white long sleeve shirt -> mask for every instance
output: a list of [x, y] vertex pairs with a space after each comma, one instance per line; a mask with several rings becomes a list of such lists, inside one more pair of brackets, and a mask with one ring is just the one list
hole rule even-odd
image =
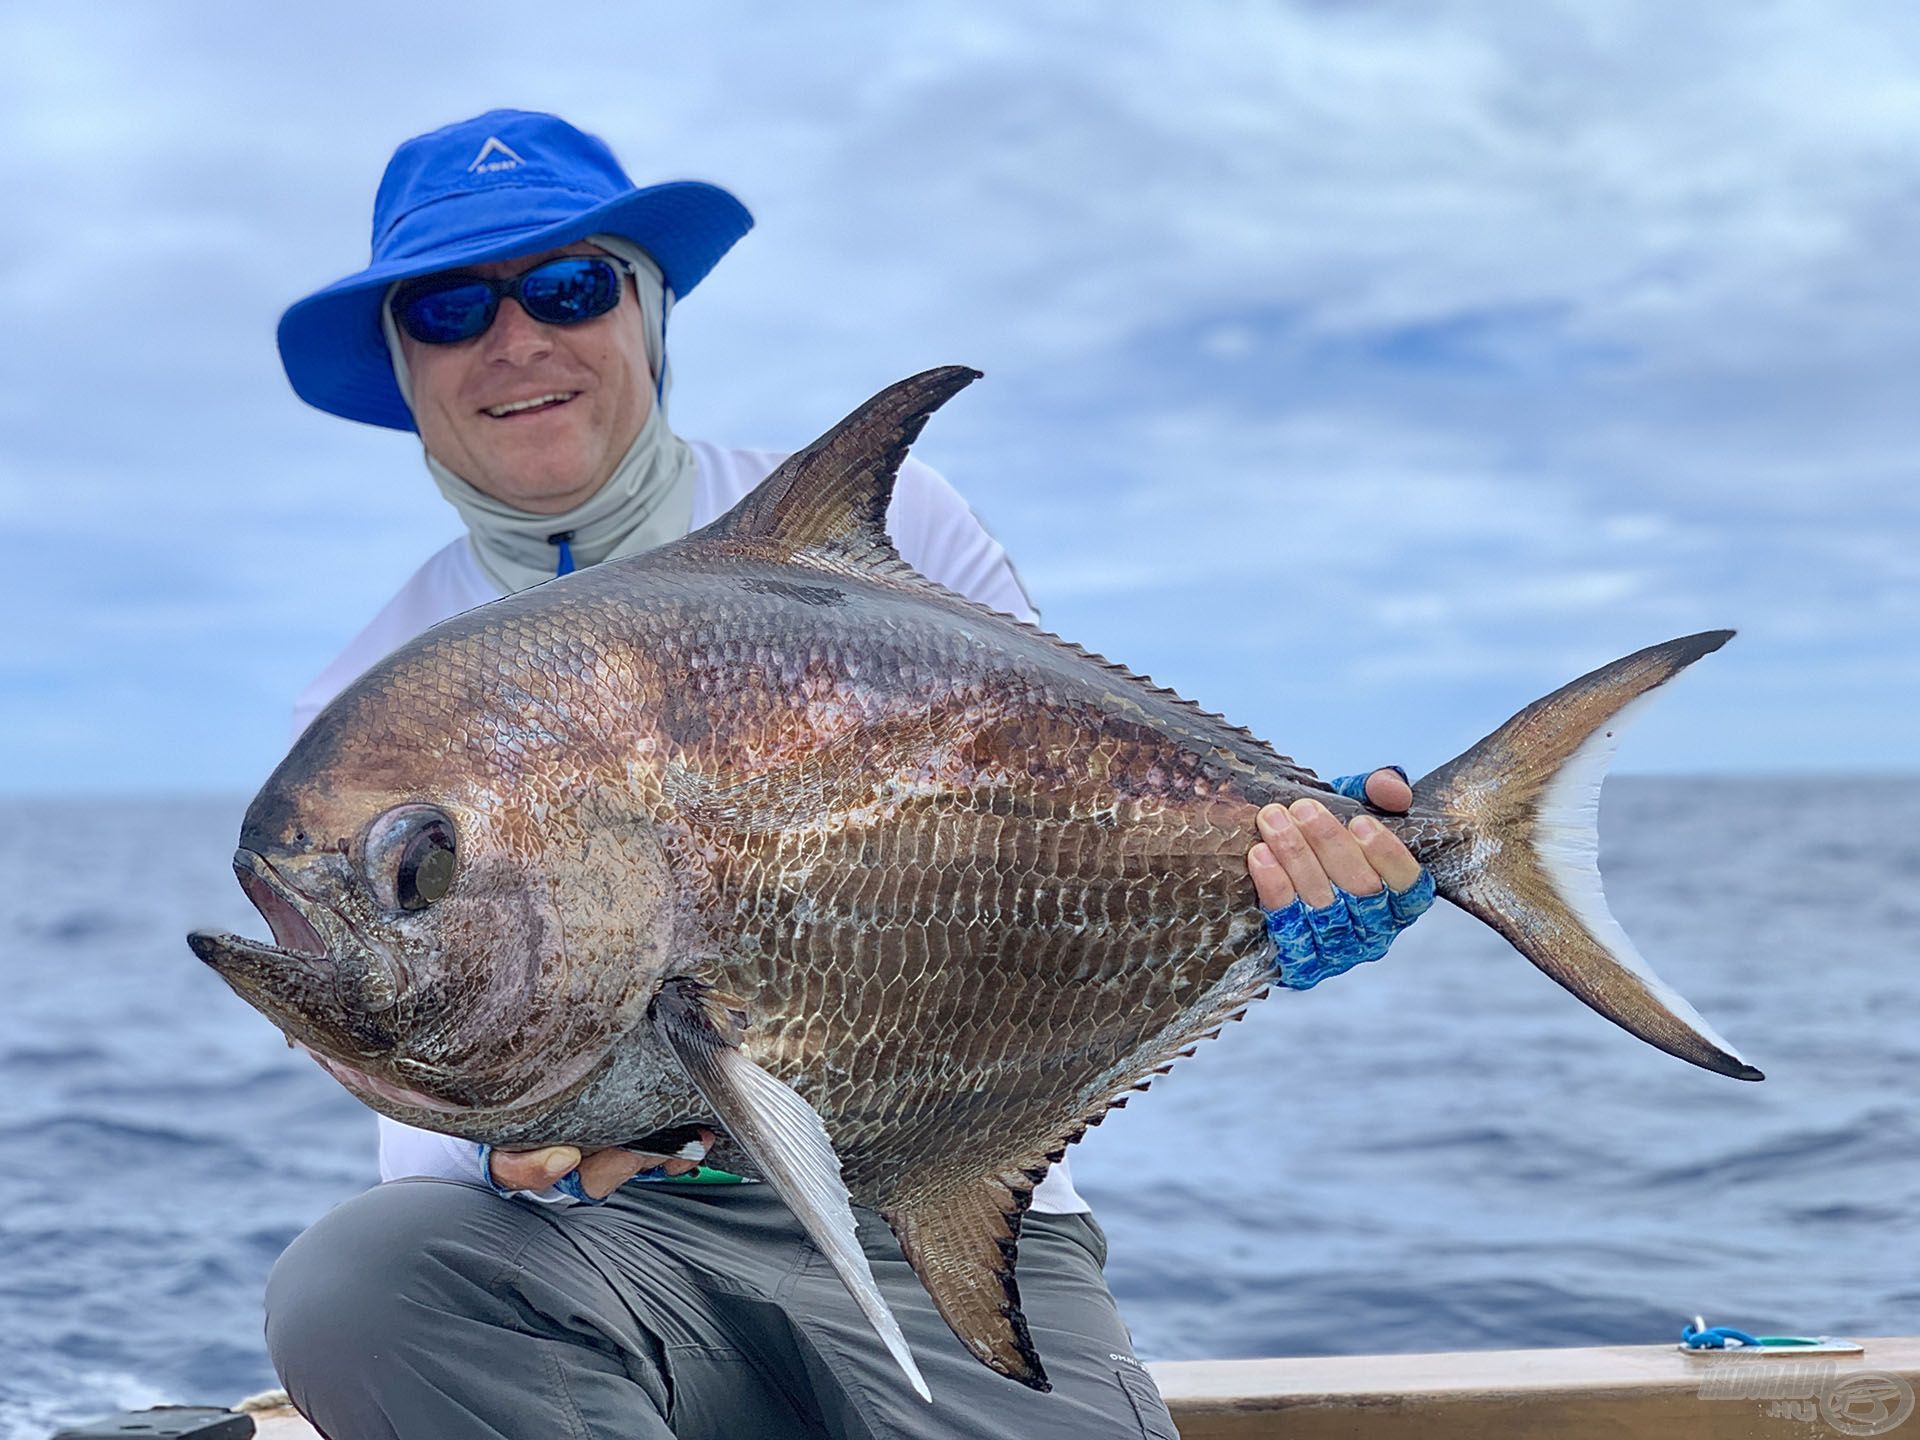
[[[909, 457], [902, 468], [888, 517], [888, 530], [903, 557], [924, 575], [979, 603], [1021, 619], [1036, 618], [1002, 547], [985, 531], [959, 494], [935, 471]], [[377, 615], [297, 698], [293, 728], [297, 736], [336, 694], [389, 653], [439, 621], [502, 596], [482, 570], [464, 536], [431, 556]], [[421, 1175], [485, 1183], [478, 1149], [472, 1142], [409, 1127], [381, 1116], [379, 1158], [382, 1181]], [[697, 468], [691, 524], [697, 529], [722, 514], [757, 485], [786, 456], [772, 452], [729, 449], [690, 440]], [[1045, 1213], [1071, 1213], [1089, 1209], [1074, 1188], [1065, 1159], [1053, 1166], [1033, 1197], [1032, 1209]]]

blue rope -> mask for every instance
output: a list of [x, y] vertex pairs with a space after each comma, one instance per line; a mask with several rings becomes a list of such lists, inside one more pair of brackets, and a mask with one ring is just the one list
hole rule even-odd
[[561, 576], [573, 573], [576, 567], [570, 544], [576, 532], [569, 530], [556, 533], [548, 537], [548, 543], [557, 547], [558, 555], [555, 576]]
[[1682, 1341], [1687, 1347], [1693, 1349], [1725, 1349], [1730, 1341], [1740, 1346], [1759, 1348], [1763, 1344], [1759, 1338], [1731, 1327], [1721, 1326], [1698, 1328], [1691, 1322], [1683, 1327]]

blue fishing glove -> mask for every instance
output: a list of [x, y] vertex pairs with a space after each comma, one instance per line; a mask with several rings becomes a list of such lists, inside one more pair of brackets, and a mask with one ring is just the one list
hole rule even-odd
[[[1276, 944], [1274, 975], [1283, 987], [1306, 991], [1329, 977], [1385, 955], [1394, 938], [1432, 905], [1436, 890], [1431, 872], [1423, 867], [1416, 883], [1400, 894], [1384, 888], [1370, 895], [1353, 895], [1335, 886], [1333, 901], [1322, 907], [1310, 908], [1298, 896], [1285, 907], [1265, 912], [1268, 932]], [[1329, 787], [1347, 798], [1365, 800], [1366, 774], [1336, 777]], [[1389, 766], [1406, 779], [1404, 769]]]

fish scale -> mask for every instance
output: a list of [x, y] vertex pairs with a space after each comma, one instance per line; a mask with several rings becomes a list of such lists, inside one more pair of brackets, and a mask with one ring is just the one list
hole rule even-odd
[[[964, 785], [916, 805], [917, 814], [883, 816], [885, 847], [876, 854], [861, 831], [842, 829], [830, 838], [803, 882], [782, 871], [783, 847], [763, 847], [738, 923], [759, 963], [721, 966], [720, 983], [756, 1011], [803, 1022], [819, 1051], [853, 1056], [829, 1085], [810, 1084], [816, 1056], [787, 1047], [756, 1057], [801, 1089], [828, 1121], [853, 1194], [885, 1211], [902, 1178], [922, 1185], [962, 1147], [969, 1175], [1037, 1169], [1111, 1099], [1116, 1076], [1136, 1079], [1241, 1007], [1264, 988], [1264, 934], [1253, 916], [1243, 918], [1239, 947], [1223, 947], [1215, 914], [1248, 910], [1243, 854], [1254, 805], [1196, 798], [1198, 817], [1172, 804], [1116, 804], [1104, 785], [1071, 799], [1036, 790], [1035, 771], [1092, 772], [1085, 758], [1114, 739], [1084, 724], [1038, 725], [1026, 720], [1016, 744], [1043, 748], [1045, 766], [976, 730], [972, 748], [995, 756]], [[783, 976], [830, 975], [837, 1009], [814, 1016], [794, 1014]], [[1011, 897], [1047, 893], [1055, 916], [1023, 920]], [[877, 872], [893, 877], [886, 909], [862, 904], [864, 883]], [[972, 917], [954, 910], [962, 894], [986, 915], [996, 943], [982, 946]], [[967, 1090], [928, 1055], [966, 1055]], [[911, 1045], [877, 1046], [871, 1021], [876, 1014]], [[812, 919], [803, 930], [782, 922], [802, 895]], [[1024, 716], [1051, 711], [1035, 685], [1022, 698]], [[1183, 757], [1170, 745], [1157, 775], [1180, 775]], [[1062, 943], [1077, 952], [1078, 969], [1061, 974]], [[1082, 822], [1093, 809], [1124, 819], [1089, 827]], [[887, 943], [849, 948], [848, 931]], [[1215, 988], [1250, 953], [1234, 986]], [[1150, 870], [1160, 883], [1141, 887], [1131, 872]], [[847, 805], [822, 798], [823, 813], [845, 813]], [[867, 773], [862, 788], [890, 779]]]
[[[780, 468], [724, 518], [680, 542], [564, 577], [450, 620], [404, 646], [346, 689], [301, 738], [248, 810], [234, 864], [278, 943], [196, 933], [193, 949], [367, 1103], [399, 1120], [504, 1147], [621, 1145], [698, 1123], [721, 1133], [713, 1159], [773, 1183], [922, 1394], [919, 1373], [855, 1238], [851, 1204], [877, 1208], [958, 1339], [986, 1365], [1038, 1389], [1046, 1376], [1020, 1310], [1016, 1273], [1020, 1213], [1063, 1147], [1266, 990], [1274, 952], [1245, 867], [1260, 805], [1312, 795], [1343, 821], [1363, 809], [1250, 733], [1093, 654], [951, 594], [905, 566], [883, 532], [896, 469], [930, 412], [974, 377], [952, 366], [895, 385]], [[1716, 631], [1647, 648], [1562, 687], [1417, 784], [1409, 814], [1380, 817], [1432, 872], [1440, 894], [1490, 923], [1555, 980], [1642, 1039], [1724, 1074], [1758, 1078], [1639, 958], [1600, 896], [1590, 811], [1620, 724], [1650, 693], [1729, 636]]]

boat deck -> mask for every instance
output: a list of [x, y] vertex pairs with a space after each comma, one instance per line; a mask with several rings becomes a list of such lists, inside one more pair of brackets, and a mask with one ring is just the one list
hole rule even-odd
[[[1913, 1397], [1920, 1382], [1920, 1336], [1867, 1339], [1863, 1356], [1685, 1355], [1672, 1345], [1164, 1363], [1150, 1367], [1186, 1440], [1406, 1440], [1474, 1440], [1552, 1437], [1556, 1440], [1669, 1440], [1811, 1440], [1815, 1437], [1892, 1435], [1920, 1440]], [[316, 1440], [315, 1433], [293, 1410], [282, 1408], [255, 1412], [261, 1440]]]

